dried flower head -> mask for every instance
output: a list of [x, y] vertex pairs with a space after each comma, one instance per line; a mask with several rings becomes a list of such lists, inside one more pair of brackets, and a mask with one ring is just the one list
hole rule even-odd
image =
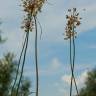
[[24, 11], [30, 13], [35, 16], [38, 12], [40, 12], [43, 5], [45, 1], [46, 0], [22, 0], [23, 2]]
[[45, 0], [22, 0], [24, 9], [24, 12], [28, 15], [24, 18], [23, 22], [23, 26], [20, 28], [24, 28], [25, 32], [28, 32], [28, 30], [31, 31], [32, 31], [32, 30], [34, 27], [34, 22], [33, 17], [37, 15], [38, 12], [41, 12], [41, 9], [43, 5], [45, 2]]
[[65, 40], [67, 40], [74, 36], [75, 37], [76, 37], [76, 33], [74, 29], [77, 29], [75, 28], [81, 24], [81, 23], [80, 19], [83, 19], [81, 18], [79, 18], [79, 14], [76, 9], [77, 8], [72, 8], [74, 9], [68, 9], [69, 15], [66, 15], [67, 22], [65, 30], [66, 30], [66, 34], [65, 32], [66, 36]]
[[31, 33], [34, 28], [34, 23], [33, 19], [28, 18], [30, 17], [25, 17], [22, 23], [22, 24], [21, 28], [24, 29], [25, 32], [28, 32], [28, 29]]

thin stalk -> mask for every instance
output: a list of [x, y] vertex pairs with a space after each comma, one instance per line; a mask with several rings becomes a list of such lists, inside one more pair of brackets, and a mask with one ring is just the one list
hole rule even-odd
[[[73, 81], [72, 83], [73, 79], [77, 90], [77, 86], [76, 81], [74, 75], [74, 67], [72, 63], [72, 38], [70, 38], [70, 62], [72, 75], [71, 78], [70, 91], [70, 96], [72, 96], [72, 89]], [[74, 57], [74, 56], [73, 55], [73, 57]]]
[[35, 57], [36, 69], [36, 96], [38, 96], [39, 92], [38, 94], [39, 84], [39, 80], [38, 67], [38, 58], [37, 45], [38, 43], [37, 36], [38, 38], [37, 33], [37, 21], [35, 16], [34, 15], [35, 27], [36, 32], [35, 35]]
[[27, 37], [25, 49], [23, 62], [21, 70], [21, 73], [19, 81], [16, 92], [16, 96], [18, 96], [18, 93], [21, 81], [23, 75], [24, 67], [26, 56], [27, 49], [28, 45], [29, 33], [28, 31], [27, 33]]
[[[27, 52], [28, 42], [29, 41], [29, 28], [28, 29], [27, 33], [26, 33], [26, 40], [25, 41], [26, 41], [25, 50], [24, 50], [24, 58], [23, 59], [22, 67], [21, 67], [21, 74], [20, 74], [20, 78], [17, 86], [17, 90], [16, 90], [16, 96], [18, 95], [18, 90], [19, 90], [20, 84], [21, 83], [22, 75], [23, 75], [23, 71], [24, 71], [24, 65], [25, 65], [26, 53]], [[32, 12], [31, 12], [31, 16], [29, 17], [29, 19], [31, 23], [31, 20], [32, 20]], [[30, 26], [29, 27], [30, 27]]]
[[[77, 86], [76, 81], [74, 76], [74, 72], [75, 60], [75, 33], [74, 26], [74, 22], [73, 24], [73, 39], [72, 37], [73, 43], [73, 69], [72, 67], [73, 71], [73, 79], [75, 84], [77, 95], [79, 96], [78, 93], [79, 95]], [[73, 12], [73, 17], [74, 15], [74, 10]]]
[[[74, 71], [75, 59], [75, 39], [74, 41], [75, 37], [73, 35], [73, 69]], [[77, 95], [79, 96], [78, 93], [79, 95], [78, 88], [76, 82], [75, 77], [73, 77], [74, 79], [74, 81], [76, 89]], [[74, 32], [74, 27], [73, 30]]]
[[21, 53], [20, 52], [20, 56], [17, 68], [15, 80], [11, 90], [11, 96], [12, 96], [13, 91], [16, 83], [19, 72], [19, 70], [21, 59], [25, 46], [27, 37], [27, 34], [24, 40], [24, 42]]
[[[79, 95], [78, 88], [76, 82], [76, 80], [74, 76], [74, 71], [75, 59], [75, 41], [73, 36], [72, 41], [71, 41], [71, 37], [70, 40], [70, 62], [72, 75], [71, 78], [70, 91], [70, 96], [72, 96], [72, 85], [73, 85], [72, 81], [74, 80], [75, 85], [77, 94], [79, 96], [78, 93]], [[72, 54], [71, 51], [72, 53], [71, 46], [72, 48], [71, 43], [73, 44], [73, 54], [73, 58], [71, 58]], [[73, 63], [72, 61], [73, 59]], [[73, 41], [73, 43], [72, 42]]]
[[[71, 71], [73, 74], [72, 69], [72, 49], [71, 51], [72, 48], [71, 41], [72, 43], [71, 38], [70, 36], [70, 61]], [[73, 82], [73, 77], [71, 75], [71, 79], [70, 88], [70, 96], [72, 96], [72, 87], [73, 84], [72, 80]]]

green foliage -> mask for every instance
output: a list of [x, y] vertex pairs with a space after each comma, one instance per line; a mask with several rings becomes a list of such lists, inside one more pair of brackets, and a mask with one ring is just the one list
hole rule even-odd
[[30, 89], [30, 81], [26, 80], [22, 80], [21, 85], [20, 91], [21, 95], [22, 96], [28, 96], [30, 92], [29, 87]]
[[[15, 60], [14, 59], [14, 55], [10, 53], [8, 53], [8, 54], [3, 57], [5, 58], [0, 59], [0, 96], [10, 96], [10, 93], [13, 81], [14, 81], [14, 78], [16, 74], [16, 68], [17, 64]], [[23, 78], [25, 77], [23, 77], [19, 91], [19, 95], [22, 96], [28, 96], [28, 95], [30, 91], [29, 88], [30, 90], [31, 84], [30, 86], [30, 81], [26, 79]], [[15, 96], [16, 90], [16, 89], [15, 87], [13, 94], [15, 94], [11, 96]]]
[[93, 71], [88, 72], [88, 77], [86, 78], [85, 87], [83, 89], [82, 87], [79, 93], [79, 96], [96, 96], [96, 68], [92, 70]]
[[1, 96], [7, 96], [8, 93], [10, 89], [10, 85], [13, 78], [13, 76], [12, 76], [14, 73], [14, 68], [13, 55], [9, 53], [4, 57], [4, 58], [0, 60], [0, 94], [4, 94]]
[[[30, 90], [31, 84], [30, 86], [30, 81], [26, 79], [23, 78], [21, 82], [21, 84], [18, 92], [18, 96], [29, 96], [30, 92], [31, 94]], [[16, 96], [16, 92], [17, 86], [16, 86], [12, 93], [12, 96]]]

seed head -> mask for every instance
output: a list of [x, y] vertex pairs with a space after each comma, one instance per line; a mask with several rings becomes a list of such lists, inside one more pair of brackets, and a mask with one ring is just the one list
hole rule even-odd
[[27, 30], [32, 31], [34, 28], [34, 22], [33, 17], [37, 16], [38, 12], [41, 12], [41, 9], [46, 0], [22, 0], [23, 4], [22, 5], [24, 9], [24, 11], [26, 14], [25, 18], [24, 18], [22, 27], [20, 28], [24, 28], [25, 32], [29, 31]]
[[69, 15], [66, 15], [67, 22], [65, 30], [65, 34], [66, 36], [65, 40], [67, 40], [74, 36], [75, 37], [76, 37], [76, 33], [74, 29], [76, 29], [81, 23], [80, 19], [83, 19], [79, 17], [79, 13], [77, 13], [77, 9], [75, 8], [72, 9], [68, 9]]

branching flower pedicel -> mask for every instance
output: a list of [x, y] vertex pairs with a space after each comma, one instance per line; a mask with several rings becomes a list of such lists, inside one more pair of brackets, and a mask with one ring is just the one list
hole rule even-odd
[[73, 37], [73, 36], [76, 37], [76, 33], [74, 29], [76, 29], [76, 27], [77, 27], [81, 24], [80, 19], [81, 19], [83, 18], [79, 18], [79, 12], [78, 14], [76, 8], [73, 8], [73, 10], [69, 9], [68, 8], [69, 15], [66, 15], [67, 22], [65, 30], [66, 30], [66, 34], [65, 32], [66, 36], [65, 40], [67, 40]]
[[23, 26], [20, 28], [24, 28], [24, 31], [27, 32], [29, 31], [27, 30], [32, 31], [34, 28], [34, 21], [33, 17], [36, 17], [39, 11], [40, 13], [41, 11], [41, 9], [46, 0], [22, 0], [25, 13], [26, 13], [26, 15], [23, 22]]

